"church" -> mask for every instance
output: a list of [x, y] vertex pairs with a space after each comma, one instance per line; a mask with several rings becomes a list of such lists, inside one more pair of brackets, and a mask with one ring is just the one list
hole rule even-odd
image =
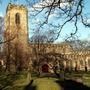
[[[53, 66], [56, 65], [62, 67], [63, 67], [64, 71], [65, 69], [70, 70], [77, 70], [90, 71], [90, 51], [83, 51], [73, 50], [69, 44], [65, 43], [58, 44], [48, 43], [43, 43], [45, 44], [39, 43], [29, 43], [28, 36], [28, 11], [26, 7], [22, 5], [18, 6], [20, 5], [9, 4], [7, 7], [5, 18], [5, 27], [4, 38], [6, 42], [4, 45], [5, 55], [6, 55], [5, 60], [6, 58], [5, 63], [8, 66], [6, 67], [21, 69], [22, 67], [24, 68], [28, 68], [28, 66], [30, 66], [34, 69], [38, 69], [42, 71], [43, 72], [53, 72], [52, 69]], [[37, 64], [39, 68], [36, 67]], [[47, 69], [44, 68], [47, 67]], [[16, 65], [13, 65], [14, 64]]]

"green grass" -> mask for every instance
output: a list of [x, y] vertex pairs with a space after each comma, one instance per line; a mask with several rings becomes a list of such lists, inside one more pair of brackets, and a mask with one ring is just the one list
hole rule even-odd
[[39, 79], [35, 79], [35, 81], [33, 83], [34, 86], [36, 86], [36, 89], [39, 90], [61, 90], [60, 86], [54, 82], [58, 79], [52, 78], [37, 78]]
[[[22, 72], [17, 74], [13, 74], [1, 73], [3, 74], [0, 73], [0, 90], [1, 90], [1, 88], [4, 88], [2, 90], [24, 90], [25, 87], [29, 84], [31, 79], [35, 80], [34, 81], [32, 84], [34, 86], [36, 86], [36, 90], [61, 90], [61, 88], [55, 81], [59, 79], [49, 77], [48, 79], [48, 77], [38, 78], [37, 75], [33, 75], [32, 73], [32, 78], [30, 78], [30, 74], [24, 73], [26, 72]], [[71, 78], [80, 78], [81, 77], [83, 81], [84, 84], [90, 87], [90, 73], [74, 73], [70, 74], [68, 73], [67, 72], [66, 77]]]
[[88, 74], [83, 74], [83, 83], [88, 86], [90, 87], [90, 73]]
[[[24, 90], [25, 88], [30, 82], [29, 78], [30, 76], [26, 74], [21, 73], [21, 74], [12, 75], [8, 75], [6, 74], [0, 75], [0, 89], [3, 88], [2, 90]], [[37, 87], [36, 90], [60, 90], [60, 86], [54, 82], [58, 79], [54, 78], [47, 78], [49, 77], [42, 78], [34, 77], [31, 79], [34, 79], [33, 85]]]
[[83, 84], [84, 84], [88, 86], [89, 88], [90, 86], [90, 72], [76, 72], [72, 73], [66, 73], [65, 77], [66, 75], [66, 78], [75, 79], [79, 78], [80, 79], [81, 77]]
[[23, 90], [24, 87], [29, 83], [29, 79], [27, 79], [27, 74], [25, 73], [12, 74], [8, 74], [4, 73], [5, 74], [0, 75], [0, 90], [2, 89], [5, 90]]

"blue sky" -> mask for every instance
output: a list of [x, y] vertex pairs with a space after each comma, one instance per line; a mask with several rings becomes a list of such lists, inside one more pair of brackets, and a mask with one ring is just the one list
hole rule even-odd
[[[79, 29], [77, 34], [80, 39], [85, 40], [85, 39], [90, 40], [90, 28], [87, 28], [80, 23], [78, 23], [78, 27]], [[71, 25], [71, 23], [68, 23], [63, 29], [60, 35], [60, 38], [57, 40], [57, 42], [62, 41], [66, 36], [69, 35], [72, 30], [74, 32], [74, 29], [73, 28], [75, 28]], [[10, 2], [10, 0], [2, 0], [2, 4], [0, 4], [0, 16], [5, 16], [6, 8], [8, 4]], [[85, 0], [84, 4], [85, 3], [85, 9], [84, 9], [85, 14], [88, 13], [89, 17], [90, 17], [90, 0]], [[25, 4], [25, 0], [20, 0], [18, 2], [16, 2], [16, 4]], [[31, 27], [33, 26], [32, 23], [29, 23], [29, 26], [31, 26]], [[37, 17], [37, 18], [39, 21], [40, 17]], [[32, 19], [31, 21], [35, 19]], [[31, 32], [29, 27], [29, 30]], [[52, 19], [54, 19], [52, 18]], [[13, 0], [12, 0], [13, 1]], [[12, 2], [13, 3], [13, 2]]]

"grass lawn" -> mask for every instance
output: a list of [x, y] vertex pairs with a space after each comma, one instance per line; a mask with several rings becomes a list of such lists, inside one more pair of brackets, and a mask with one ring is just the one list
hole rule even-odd
[[36, 90], [61, 90], [60, 86], [54, 82], [58, 79], [52, 78], [37, 78], [39, 79], [35, 79], [33, 83], [34, 86], [36, 86]]
[[84, 74], [83, 77], [83, 83], [88, 86], [90, 87], [90, 73], [88, 74]]
[[[56, 78], [50, 78], [52, 77], [47, 78], [49, 77], [37, 78], [35, 75], [34, 78], [32, 74], [32, 78], [30, 78], [30, 74], [24, 73], [17, 74], [13, 75], [12, 73], [12, 75], [2, 74], [0, 72], [0, 90], [25, 90], [25, 87], [29, 84], [31, 79], [33, 79], [34, 80], [32, 84], [32, 86], [35, 86], [37, 88], [34, 90], [61, 90], [61, 88], [55, 81], [59, 80]], [[76, 74], [72, 73], [74, 74], [66, 75], [70, 78], [78, 78], [76, 77], [80, 78], [81, 77], [83, 81], [84, 84], [90, 87], [90, 73], [86, 74], [85, 72], [85, 74], [81, 74], [75, 73]], [[31, 88], [30, 90], [32, 90]]]
[[3, 74], [1, 74], [0, 77], [0, 90], [23, 90], [25, 86], [29, 83], [29, 78], [27, 81], [27, 74], [21, 74], [23, 73], [19, 74], [9, 74], [9, 75], [5, 73]]
[[[0, 90], [25, 90], [25, 88], [30, 82], [29, 78], [30, 80], [29, 76], [30, 78], [30, 76], [26, 74], [20, 74], [14, 75], [10, 75], [2, 74], [4, 75], [0, 75]], [[49, 78], [51, 77], [47, 78], [49, 77], [41, 78], [33, 77], [34, 81], [32, 85], [35, 86], [36, 86], [36, 90], [60, 90], [60, 86], [54, 82], [58, 79], [54, 78]]]
[[70, 73], [72, 74], [68, 73], [66, 75], [67, 78], [76, 79], [77, 78], [82, 79], [83, 84], [89, 87], [90, 87], [90, 72], [84, 73], [86, 72], [79, 72], [75, 73]]

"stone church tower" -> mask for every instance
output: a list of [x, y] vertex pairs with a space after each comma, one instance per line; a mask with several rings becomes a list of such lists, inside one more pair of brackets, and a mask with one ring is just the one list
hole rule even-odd
[[16, 64], [16, 66], [19, 66], [20, 64], [22, 65], [23, 63], [27, 63], [25, 62], [24, 62], [28, 53], [28, 12], [26, 7], [22, 5], [18, 6], [20, 5], [17, 5], [9, 4], [6, 11], [5, 24], [5, 40], [6, 42], [5, 47], [4, 47], [7, 54], [7, 58], [8, 62], [7, 63]]
[[20, 47], [22, 44], [22, 48], [26, 48], [27, 47], [28, 39], [28, 13], [27, 8], [26, 8], [23, 6], [21, 6], [9, 4], [7, 8], [5, 20], [5, 29], [6, 29], [5, 33], [8, 34], [5, 39], [9, 39], [7, 40], [15, 38], [16, 39], [12, 41], [16, 42], [14, 43], [19, 42], [21, 44]]

